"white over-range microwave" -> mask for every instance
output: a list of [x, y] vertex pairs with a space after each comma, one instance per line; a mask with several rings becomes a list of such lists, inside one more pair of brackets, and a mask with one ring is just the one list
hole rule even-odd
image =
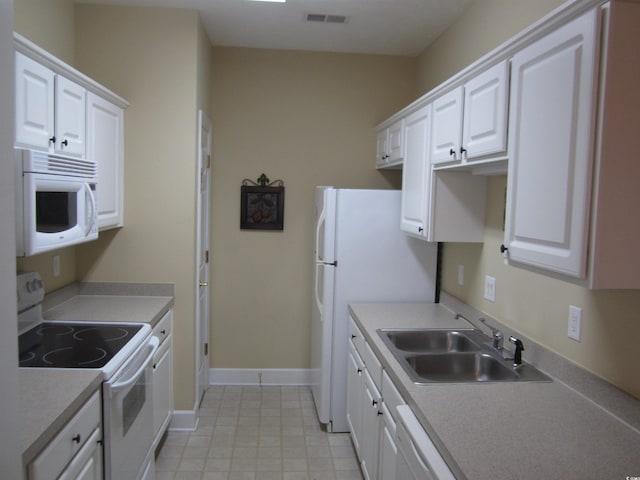
[[16, 182], [16, 256], [29, 256], [72, 245], [98, 239], [97, 206], [97, 163], [89, 160], [24, 149], [15, 149]]

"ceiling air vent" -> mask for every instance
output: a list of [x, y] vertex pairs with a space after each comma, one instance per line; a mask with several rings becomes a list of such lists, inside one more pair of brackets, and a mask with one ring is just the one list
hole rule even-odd
[[344, 24], [348, 22], [348, 17], [343, 15], [332, 15], [324, 14], [310, 13], [306, 15], [306, 21], [308, 22], [325, 23]]

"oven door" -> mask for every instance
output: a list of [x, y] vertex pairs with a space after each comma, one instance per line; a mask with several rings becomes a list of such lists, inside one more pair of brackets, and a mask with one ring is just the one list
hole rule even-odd
[[97, 226], [96, 183], [75, 177], [37, 173], [23, 173], [23, 210], [22, 214], [23, 242], [18, 247], [18, 255], [32, 255], [75, 244], [96, 239], [98, 235]]
[[103, 404], [105, 435], [104, 443], [105, 451], [105, 479], [136, 480], [142, 474], [150, 455], [153, 438], [153, 409], [152, 358], [159, 344], [157, 337], [150, 337], [131, 357], [129, 361], [111, 378], [103, 383]]

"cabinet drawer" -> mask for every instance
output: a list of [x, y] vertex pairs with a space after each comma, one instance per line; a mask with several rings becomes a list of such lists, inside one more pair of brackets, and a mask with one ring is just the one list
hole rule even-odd
[[153, 329], [152, 335], [157, 337], [161, 343], [172, 333], [172, 322], [173, 310], [171, 310], [166, 313], [156, 325]]
[[362, 358], [364, 358], [364, 337], [352, 317], [349, 317], [349, 330], [350, 338], [354, 345], [357, 351]]
[[101, 420], [100, 392], [98, 390], [85, 404], [43, 451], [30, 465], [28, 469], [30, 480], [56, 479], [63, 470], [90, 437], [93, 432], [100, 426]]
[[365, 351], [363, 359], [366, 367], [372, 379], [375, 384], [377, 389], [380, 391], [382, 390], [382, 366], [380, 362], [371, 348], [368, 343], [364, 342], [364, 351]]
[[382, 376], [382, 395], [384, 402], [388, 408], [392, 417], [395, 419], [396, 411], [396, 407], [400, 405], [404, 405], [405, 403], [402, 397], [398, 391], [390, 378], [387, 373], [383, 369]]

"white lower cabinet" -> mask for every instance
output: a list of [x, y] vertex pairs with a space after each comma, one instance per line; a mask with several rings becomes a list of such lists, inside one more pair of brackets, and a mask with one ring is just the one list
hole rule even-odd
[[160, 344], [153, 358], [153, 381], [154, 431], [154, 437], [153, 450], [157, 447], [168, 426], [172, 416], [173, 408], [172, 367], [172, 319], [173, 311], [169, 310], [153, 329], [153, 335], [160, 339]]
[[98, 480], [103, 478], [102, 448], [98, 442], [101, 440], [102, 432], [101, 428], [96, 428], [88, 440], [65, 470], [58, 480]]
[[357, 351], [353, 341], [349, 343], [348, 385], [347, 414], [347, 419], [350, 429], [350, 433], [354, 447], [359, 458], [360, 456], [362, 433], [362, 408], [361, 408], [363, 392], [364, 372], [364, 365], [360, 356]]
[[[454, 476], [429, 437], [397, 389], [373, 350], [363, 337], [352, 319], [350, 329], [353, 335], [349, 344], [348, 405], [347, 416], [351, 430], [351, 437], [365, 480], [454, 480]], [[360, 346], [353, 340], [360, 340]]]
[[27, 468], [28, 480], [46, 480], [50, 479], [75, 480], [101, 480], [103, 476], [103, 466], [101, 396], [97, 390], [93, 395], [80, 409], [61, 431], [36, 458]]
[[362, 434], [360, 458], [362, 471], [366, 480], [373, 480], [378, 478], [379, 433], [381, 420], [380, 416], [382, 401], [382, 397], [365, 365], [363, 390], [361, 410], [362, 408]]

